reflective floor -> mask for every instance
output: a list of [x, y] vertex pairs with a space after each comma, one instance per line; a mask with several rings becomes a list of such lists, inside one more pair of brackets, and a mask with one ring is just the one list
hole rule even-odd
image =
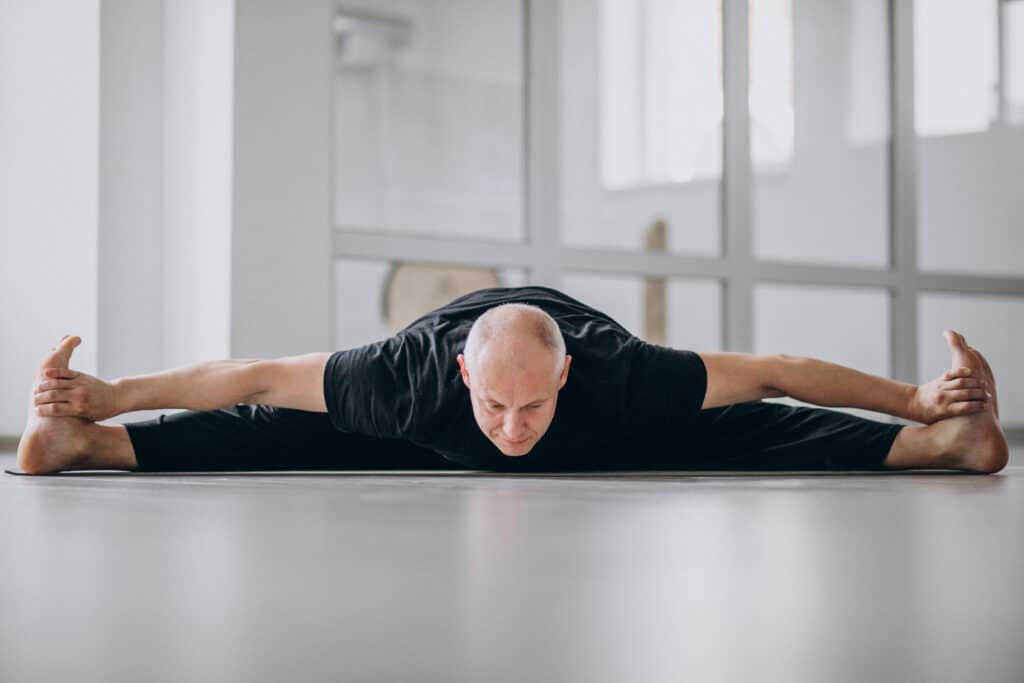
[[[1024, 467], [1014, 466], [995, 476], [944, 473], [584, 476], [410, 475], [141, 475], [24, 477], [0, 473], [0, 681], [628, 681], [1024, 681]], [[2, 467], [15, 466], [10, 455], [0, 457]]]

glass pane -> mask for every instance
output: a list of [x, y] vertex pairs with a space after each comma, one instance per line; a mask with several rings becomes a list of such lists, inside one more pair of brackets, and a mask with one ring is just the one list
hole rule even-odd
[[925, 137], [985, 131], [997, 117], [998, 57], [998, 0], [987, 2], [965, 2], [961, 0], [914, 0], [915, 110], [915, 125], [918, 135]]
[[720, 182], [722, 167], [722, 25], [720, 0], [562, 0], [560, 4], [561, 94], [560, 108], [561, 168], [560, 176], [562, 237], [565, 244], [637, 250], [676, 251], [707, 255], [719, 254]]
[[941, 375], [951, 364], [951, 354], [942, 333], [946, 329], [953, 329], [964, 335], [969, 345], [979, 350], [992, 367], [997, 384], [1000, 419], [1004, 426], [1024, 426], [1024, 362], [1020, 353], [1024, 345], [1024, 300], [1006, 297], [951, 294], [921, 294], [919, 306], [919, 381], [929, 381]]
[[[915, 77], [917, 85], [918, 179], [919, 259], [921, 269], [944, 272], [1020, 276], [1021, 270], [1019, 255], [1024, 252], [1024, 231], [1020, 231], [1020, 217], [1024, 212], [1024, 193], [1020, 193], [1020, 178], [1024, 177], [1024, 137], [1020, 130], [998, 124], [998, 52], [997, 3], [967, 3], [954, 0], [920, 0], [915, 3]], [[1007, 55], [1017, 54], [1017, 48], [1008, 45]], [[1008, 3], [1007, 10], [1018, 3]]]
[[[886, 290], [861, 288], [779, 285], [758, 285], [754, 293], [755, 353], [776, 353], [815, 358], [842, 365], [878, 376], [889, 376], [890, 354], [889, 294]], [[847, 408], [835, 409], [884, 422], [897, 421], [890, 416], [866, 410]], [[768, 399], [794, 405], [809, 405], [790, 398]]]
[[1005, 102], [1007, 122], [1012, 125], [1020, 126], [1024, 124], [1024, 2], [1014, 1], [1002, 3], [1004, 32], [1003, 39], [1003, 47], [1005, 51]]
[[521, 286], [526, 284], [526, 273], [519, 269], [498, 269], [353, 259], [337, 259], [334, 266], [335, 302], [335, 321], [334, 342], [337, 349], [351, 348], [382, 339], [392, 335], [423, 314], [443, 305], [457, 297], [480, 288], [503, 286]]
[[603, 312], [612, 317], [634, 334], [650, 342], [675, 348], [703, 351], [717, 351], [722, 349], [722, 289], [718, 281], [685, 279], [572, 273], [562, 277], [562, 291]]
[[885, 268], [889, 261], [889, 87], [888, 4], [886, 0], [838, 0], [834, 2], [802, 2], [792, 6], [790, 0], [750, 0], [750, 137], [753, 168], [753, 247], [756, 258], [781, 261], [822, 262]]
[[523, 4], [515, 0], [404, 2], [397, 0], [361, 0], [346, 3], [335, 19], [335, 221], [338, 226], [375, 231], [517, 240], [523, 238]]

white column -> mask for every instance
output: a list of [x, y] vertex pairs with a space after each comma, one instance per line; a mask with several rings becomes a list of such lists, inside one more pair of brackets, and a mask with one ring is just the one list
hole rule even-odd
[[251, 0], [236, 7], [234, 122], [234, 187], [231, 284], [231, 352], [236, 357], [270, 357], [331, 350], [332, 311], [331, 172], [331, 2], [327, 0]]
[[232, 0], [177, 0], [165, 3], [164, 30], [164, 183], [163, 276], [164, 308], [163, 312], [164, 366], [174, 367], [208, 359], [230, 358], [231, 292], [231, 176], [234, 7]]
[[103, 0], [101, 10], [100, 77], [100, 150], [98, 294], [99, 334], [103, 341], [99, 348], [99, 375], [111, 378], [160, 370], [163, 363], [163, 139], [164, 119], [163, 0]]

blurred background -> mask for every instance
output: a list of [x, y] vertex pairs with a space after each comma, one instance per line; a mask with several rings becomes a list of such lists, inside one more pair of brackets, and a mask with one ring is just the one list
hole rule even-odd
[[263, 358], [351, 347], [391, 334], [422, 313], [480, 286], [552, 285], [605, 311], [645, 340], [681, 348], [807, 355], [915, 383], [936, 378], [950, 363], [942, 329], [954, 327], [986, 355], [998, 375], [1003, 423], [1015, 441], [1024, 436], [1024, 36], [1024, 0], [550, 0], [292, 0], [0, 0], [0, 437], [12, 448], [25, 423], [29, 388], [38, 360], [65, 333], [83, 337], [71, 366], [109, 379], [217, 358]]

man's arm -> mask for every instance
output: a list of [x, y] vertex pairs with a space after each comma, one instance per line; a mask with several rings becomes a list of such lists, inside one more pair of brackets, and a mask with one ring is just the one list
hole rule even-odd
[[330, 353], [323, 352], [265, 360], [223, 360], [206, 362], [178, 369], [136, 377], [123, 378], [115, 382], [119, 396], [120, 411], [167, 408], [184, 408], [194, 410], [211, 410], [240, 403], [262, 404], [318, 412], [326, 412], [322, 386], [324, 366]]
[[817, 359], [784, 355], [757, 355], [738, 353], [700, 353], [708, 371], [708, 388], [702, 409], [763, 398], [787, 396], [821, 406], [862, 408], [928, 424], [951, 417], [979, 413], [989, 409], [989, 402], [992, 398], [985, 385], [985, 380], [969, 367], [952, 368], [937, 379], [918, 386], [864, 373], [842, 366]]
[[917, 386], [860, 372], [850, 368], [812, 358], [790, 356], [782, 354], [760, 355], [737, 353], [699, 353], [708, 371], [708, 388], [702, 409], [765, 398], [787, 396], [820, 406], [861, 408], [913, 420], [918, 420], [914, 404]]
[[255, 370], [256, 365], [265, 361], [250, 359], [233, 359], [202, 362], [187, 366], [143, 375], [120, 378], [112, 382], [116, 405], [118, 413], [149, 409], [169, 409], [212, 410], [240, 403], [247, 403], [262, 387]]
[[706, 409], [770, 397], [779, 397], [785, 395], [773, 388], [776, 360], [774, 356], [732, 352], [698, 352], [707, 370], [707, 387], [702, 409]]
[[323, 391], [323, 372], [330, 353], [321, 352], [267, 360], [238, 359], [210, 361], [150, 374], [122, 378], [109, 382], [69, 368], [49, 368], [44, 371], [42, 380], [35, 388], [34, 406], [37, 414], [47, 416], [70, 416], [101, 420], [135, 410], [180, 408], [200, 411], [228, 407], [238, 403], [255, 403], [314, 412], [327, 412]]
[[912, 420], [918, 420], [914, 406], [917, 385], [865, 373], [847, 367], [817, 359], [780, 354], [775, 357], [773, 386], [784, 395], [812, 404], [831, 407], [849, 407], [869, 410]]
[[328, 413], [323, 388], [325, 367], [331, 352], [319, 352], [256, 362], [254, 369], [258, 390], [251, 398], [251, 402], [277, 407], [324, 413]]

